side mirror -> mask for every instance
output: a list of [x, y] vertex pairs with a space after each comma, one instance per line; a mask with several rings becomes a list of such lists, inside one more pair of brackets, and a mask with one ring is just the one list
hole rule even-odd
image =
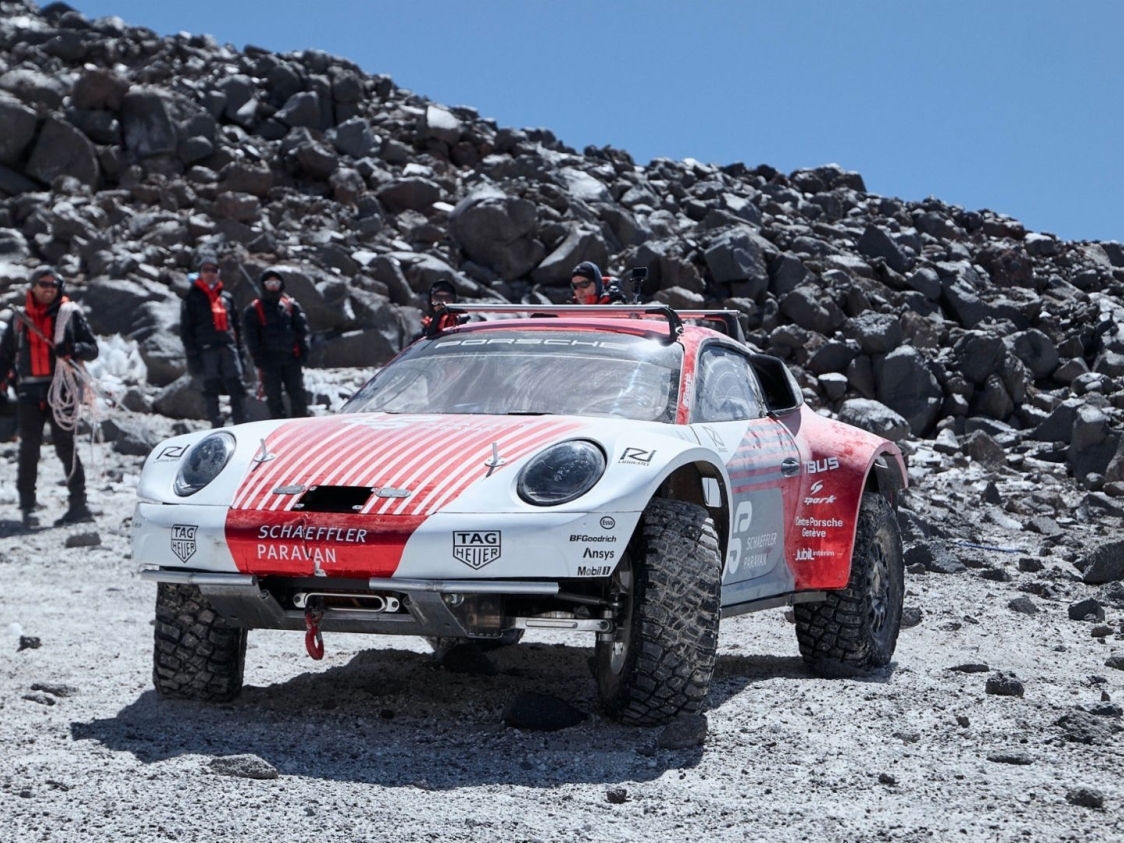
[[768, 412], [773, 415], [784, 415], [797, 409], [804, 404], [803, 395], [795, 379], [782, 360], [773, 356], [755, 353], [751, 358], [752, 367], [762, 387]]

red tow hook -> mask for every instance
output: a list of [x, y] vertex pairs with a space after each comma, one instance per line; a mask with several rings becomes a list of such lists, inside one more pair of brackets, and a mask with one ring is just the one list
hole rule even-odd
[[305, 641], [306, 650], [311, 658], [315, 660], [321, 660], [324, 655], [324, 647], [322, 635], [319, 626], [320, 621], [323, 615], [323, 611], [307, 606], [305, 613], [305, 624], [306, 628]]

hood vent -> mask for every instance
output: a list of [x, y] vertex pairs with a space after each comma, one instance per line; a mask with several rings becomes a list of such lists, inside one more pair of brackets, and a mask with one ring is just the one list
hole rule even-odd
[[298, 511], [337, 513], [353, 513], [361, 511], [363, 507], [371, 496], [374, 490], [370, 487], [328, 486], [311, 486], [302, 496], [300, 500], [293, 508]]

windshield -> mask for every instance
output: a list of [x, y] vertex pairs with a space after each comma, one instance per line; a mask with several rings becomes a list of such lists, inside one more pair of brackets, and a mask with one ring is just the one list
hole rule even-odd
[[674, 421], [682, 350], [678, 344], [663, 345], [653, 339], [578, 331], [489, 331], [483, 336], [453, 335], [415, 346], [378, 373], [340, 411], [424, 414], [547, 414], [601, 416], [670, 423]]

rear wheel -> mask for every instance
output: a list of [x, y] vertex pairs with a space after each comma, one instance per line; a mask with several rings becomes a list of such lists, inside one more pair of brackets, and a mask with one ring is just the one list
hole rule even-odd
[[823, 602], [797, 604], [794, 608], [798, 641], [802, 657], [816, 673], [827, 676], [859, 675], [887, 665], [891, 660], [900, 628], [904, 595], [904, 573], [902, 543], [896, 515], [886, 497], [868, 491], [863, 496], [860, 507], [849, 582], [843, 590], [830, 592]]
[[687, 502], [657, 499], [650, 502], [631, 541], [612, 578], [611, 593], [617, 604], [614, 632], [598, 638], [593, 664], [601, 703], [609, 715], [626, 723], [644, 725], [664, 723], [679, 714], [697, 712], [704, 704], [715, 663], [720, 615], [721, 567], [714, 525], [705, 509]]
[[196, 586], [160, 583], [157, 590], [153, 680], [156, 689], [163, 697], [212, 702], [229, 701], [238, 695], [242, 688], [247, 635], [246, 630], [232, 627], [215, 611]]

